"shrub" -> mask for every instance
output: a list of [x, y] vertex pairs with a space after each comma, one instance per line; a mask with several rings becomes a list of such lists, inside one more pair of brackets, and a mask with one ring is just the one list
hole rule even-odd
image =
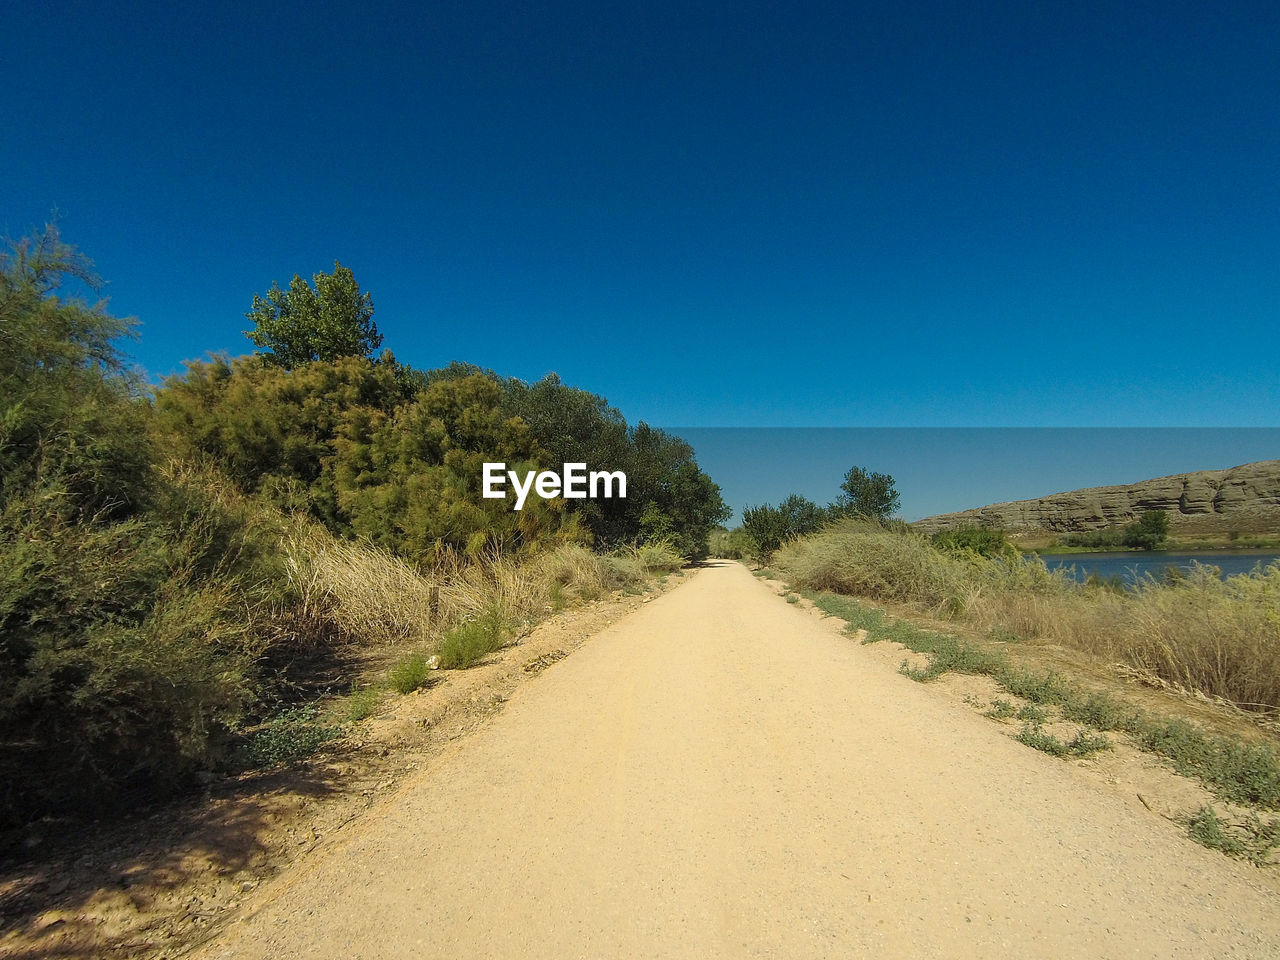
[[470, 667], [503, 645], [505, 628], [504, 619], [497, 608], [492, 608], [481, 615], [458, 625], [447, 632], [440, 642], [438, 649], [441, 667], [448, 669], [458, 669]]
[[1125, 526], [1122, 536], [1122, 543], [1129, 547], [1146, 550], [1154, 550], [1168, 538], [1169, 522], [1167, 514], [1158, 510], [1148, 510], [1143, 513], [1139, 519]]
[[314, 706], [302, 706], [286, 710], [274, 716], [248, 734], [237, 752], [237, 758], [246, 767], [262, 767], [294, 763], [312, 754], [323, 744], [342, 735], [341, 727], [323, 722]]
[[988, 527], [969, 526], [936, 532], [932, 538], [933, 544], [941, 550], [952, 553], [971, 553], [984, 557], [1008, 557], [1017, 551], [1008, 541], [1003, 530]]
[[406, 694], [410, 693], [425, 685], [430, 675], [430, 669], [426, 658], [422, 653], [416, 652], [406, 656], [397, 662], [389, 671], [388, 682], [391, 687], [399, 693]]

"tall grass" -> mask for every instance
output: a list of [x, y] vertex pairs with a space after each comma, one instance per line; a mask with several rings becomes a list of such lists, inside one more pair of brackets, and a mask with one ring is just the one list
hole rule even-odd
[[524, 559], [495, 555], [465, 559], [448, 550], [438, 553], [431, 568], [421, 571], [384, 550], [365, 543], [338, 540], [320, 527], [298, 526], [284, 541], [285, 565], [305, 616], [315, 623], [327, 625], [350, 642], [415, 645], [437, 650], [444, 668], [469, 666], [570, 600], [593, 600], [609, 592], [647, 587], [653, 575], [678, 569], [685, 561], [665, 541], [629, 547], [604, 556], [572, 543]]
[[991, 557], [943, 552], [914, 532], [886, 529], [864, 521], [847, 521], [783, 547], [773, 562], [798, 588], [824, 590], [911, 605], [923, 611], [985, 629], [1059, 644], [1147, 670], [1174, 684], [1250, 708], [1280, 709], [1280, 565], [1221, 581], [1210, 567], [1196, 567], [1183, 579], [1168, 583], [1148, 577], [1126, 592], [1079, 585], [1064, 572], [1050, 572], [1038, 558]]

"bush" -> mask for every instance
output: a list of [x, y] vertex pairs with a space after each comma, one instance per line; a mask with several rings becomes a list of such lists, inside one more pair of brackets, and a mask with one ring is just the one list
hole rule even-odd
[[500, 611], [494, 607], [483, 614], [454, 627], [445, 634], [438, 647], [440, 666], [446, 669], [458, 669], [470, 667], [503, 645], [506, 625]]
[[1154, 550], [1167, 539], [1169, 528], [1169, 521], [1166, 513], [1156, 510], [1147, 510], [1139, 519], [1128, 525], [1123, 529], [1122, 542], [1126, 546], [1137, 549]]
[[430, 675], [430, 669], [426, 658], [423, 654], [415, 652], [403, 658], [394, 665], [389, 672], [388, 682], [391, 687], [399, 693], [406, 694], [410, 693], [425, 685]]
[[303, 706], [283, 711], [271, 718], [247, 736], [237, 752], [237, 758], [244, 767], [256, 768], [295, 763], [311, 755], [323, 744], [340, 736], [342, 732], [339, 726], [322, 722], [315, 706]]
[[962, 553], [967, 552], [990, 558], [1016, 556], [1016, 549], [1008, 542], [1004, 531], [995, 528], [974, 526], [970, 526], [936, 532], [932, 538], [933, 545], [940, 549], [952, 553]]
[[1195, 565], [1182, 579], [1167, 583], [1148, 576], [1129, 590], [1097, 589], [1078, 584], [1063, 571], [1050, 572], [1039, 559], [1012, 556], [982, 557], [972, 551], [944, 551], [914, 532], [893, 530], [867, 522], [844, 521], [778, 550], [775, 563], [794, 586], [912, 604], [928, 612], [961, 619], [984, 631], [996, 630], [1032, 640], [1044, 639], [1147, 670], [1170, 682], [1250, 708], [1280, 708], [1280, 616], [1280, 564], [1221, 580], [1214, 568]]

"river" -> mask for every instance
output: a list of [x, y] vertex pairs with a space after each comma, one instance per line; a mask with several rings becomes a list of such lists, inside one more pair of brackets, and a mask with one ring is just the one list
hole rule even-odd
[[1280, 561], [1280, 557], [1275, 550], [1223, 550], [1207, 552], [1182, 552], [1162, 551], [1140, 552], [1086, 552], [1043, 556], [1044, 561], [1050, 569], [1073, 568], [1077, 579], [1084, 580], [1091, 574], [1107, 579], [1118, 576], [1130, 583], [1148, 573], [1159, 578], [1169, 565], [1187, 569], [1195, 562], [1219, 567], [1224, 577], [1250, 572], [1260, 564], [1264, 566]]

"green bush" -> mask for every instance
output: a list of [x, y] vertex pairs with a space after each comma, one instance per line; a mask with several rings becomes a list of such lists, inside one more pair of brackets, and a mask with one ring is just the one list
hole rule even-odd
[[421, 652], [415, 652], [399, 660], [389, 671], [388, 680], [390, 686], [399, 693], [406, 694], [413, 692], [426, 684], [430, 676], [430, 669], [426, 658]]
[[446, 669], [462, 669], [473, 665], [503, 645], [506, 625], [499, 611], [490, 609], [473, 619], [465, 622], [447, 632], [441, 640], [438, 650], [440, 666]]
[[294, 763], [311, 755], [323, 744], [341, 736], [342, 731], [339, 726], [322, 722], [315, 706], [303, 706], [282, 711], [248, 734], [237, 751], [237, 758], [244, 767], [255, 768]]
[[263, 658], [296, 640], [299, 624], [277, 546], [282, 528], [280, 516], [238, 495], [214, 472], [164, 464], [147, 433], [148, 410], [110, 344], [127, 326], [96, 307], [58, 297], [61, 278], [88, 277], [87, 266], [51, 232], [18, 245], [0, 262], [0, 310], [5, 332], [0, 344], [0, 588], [0, 822], [10, 822], [73, 804], [90, 804], [127, 785], [164, 787], [221, 760], [233, 731], [257, 702]]
[[1156, 510], [1148, 510], [1143, 513], [1139, 519], [1125, 526], [1122, 536], [1122, 543], [1128, 547], [1145, 550], [1153, 550], [1160, 546], [1167, 538], [1169, 529], [1169, 521], [1166, 513]]
[[962, 553], [967, 552], [990, 558], [1016, 556], [1016, 550], [1008, 541], [1004, 531], [995, 528], [974, 526], [970, 526], [936, 532], [932, 538], [933, 544], [940, 549], [953, 553]]

